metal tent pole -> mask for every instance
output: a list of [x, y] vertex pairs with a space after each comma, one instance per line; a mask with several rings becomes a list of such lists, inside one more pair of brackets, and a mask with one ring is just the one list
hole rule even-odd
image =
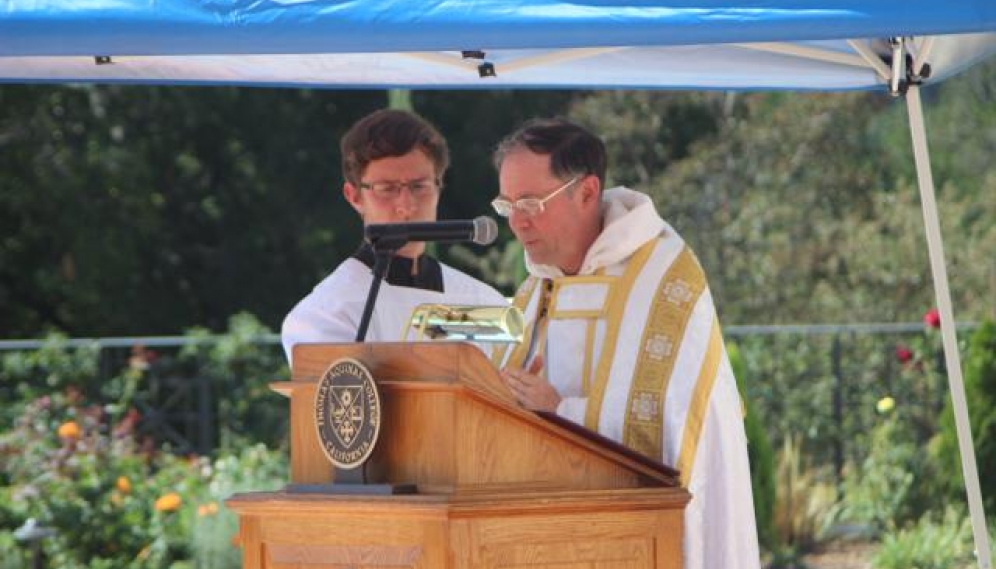
[[931, 268], [934, 284], [936, 301], [941, 320], [941, 332], [949, 386], [953, 407], [964, 480], [967, 494], [977, 559], [980, 569], [992, 569], [992, 562], [989, 541], [968, 414], [959, 352], [940, 227], [919, 89], [919, 85], [911, 84], [906, 94], [906, 99]]

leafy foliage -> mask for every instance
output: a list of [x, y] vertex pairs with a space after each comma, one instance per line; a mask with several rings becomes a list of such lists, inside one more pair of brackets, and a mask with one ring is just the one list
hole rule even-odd
[[[879, 94], [761, 94], [604, 92], [574, 103], [572, 114], [609, 139], [611, 182], [629, 184], [652, 195], [665, 218], [692, 244], [710, 277], [710, 284], [725, 323], [884, 322], [916, 320], [920, 308], [933, 302], [904, 106]], [[996, 268], [996, 201], [986, 198], [996, 192], [996, 167], [982, 155], [994, 147], [991, 127], [996, 126], [996, 62], [927, 92], [926, 114], [938, 173], [936, 177], [953, 290], [961, 319], [973, 319], [990, 313], [995, 292], [991, 276]]]
[[[209, 385], [217, 405], [218, 423], [221, 427], [217, 448], [232, 452], [250, 442], [263, 442], [272, 448], [286, 445], [288, 421], [288, 405], [269, 389], [269, 382], [288, 378], [289, 372], [284, 360], [284, 355], [279, 346], [261, 345], [259, 340], [272, 332], [250, 314], [237, 314], [229, 320], [227, 333], [216, 342], [197, 342], [189, 344], [182, 350], [175, 363], [178, 370], [188, 377], [195, 377]], [[210, 333], [201, 327], [188, 332], [188, 338], [205, 339]]]
[[837, 496], [834, 486], [824, 480], [825, 474], [810, 467], [802, 455], [800, 442], [786, 438], [777, 460], [777, 470], [776, 503], [774, 511], [774, 524], [780, 551], [775, 552], [780, 566], [791, 566], [800, 554], [810, 550], [820, 539], [829, 518], [829, 514]]
[[[62, 396], [38, 399], [26, 408], [15, 429], [3, 435], [4, 467], [4, 531], [9, 531], [31, 518], [56, 531], [53, 537], [43, 540], [44, 552], [54, 567], [166, 567], [193, 556], [190, 541], [198, 503], [207, 498], [212, 479], [209, 460], [177, 458], [170, 454], [146, 453], [132, 436], [132, 425], [126, 422], [109, 423], [99, 407]], [[57, 426], [69, 424], [67, 418], [80, 426], [78, 436], [57, 436]]]
[[[242, 316], [233, 323], [233, 334], [204, 354], [210, 361], [203, 367], [234, 378], [225, 386], [234, 401], [249, 401], [244, 408], [234, 407], [223, 416], [246, 429], [228, 439], [239, 439], [241, 451], [231, 451], [215, 459], [162, 452], [141, 432], [142, 416], [130, 403], [141, 401], [141, 388], [155, 371], [147, 358], [132, 358], [121, 373], [100, 387], [93, 382], [96, 352], [89, 348], [67, 350], [56, 343], [36, 353], [7, 355], [0, 370], [1, 383], [10, 393], [24, 397], [5, 404], [5, 424], [0, 437], [0, 557], [22, 567], [28, 563], [28, 553], [17, 546], [12, 533], [31, 519], [56, 532], [40, 543], [50, 566], [73, 568], [155, 568], [195, 566], [233, 568], [240, 566], [239, 554], [230, 543], [236, 527], [235, 515], [225, 509], [223, 502], [233, 491], [273, 489], [286, 480], [286, 456], [249, 440], [273, 426], [251, 422], [266, 413], [265, 407], [280, 402], [261, 393], [271, 369], [269, 360], [247, 347], [248, 339], [264, 331], [254, 319]], [[31, 374], [47, 378], [47, 384], [28, 388]]]
[[932, 475], [925, 452], [912, 443], [909, 433], [897, 419], [893, 411], [887, 411], [888, 415], [871, 433], [867, 457], [859, 464], [851, 464], [846, 470], [842, 487], [842, 500], [837, 511], [838, 518], [851, 523], [857, 522], [866, 524], [878, 532], [900, 528], [906, 523], [917, 519], [930, 506], [941, 505], [924, 491]]
[[227, 317], [249, 306], [267, 322], [277, 322], [294, 297], [309, 289], [333, 259], [347, 255], [356, 244], [337, 232], [358, 226], [351, 211], [334, 207], [327, 194], [336, 191], [337, 138], [354, 119], [382, 105], [383, 96], [360, 92], [122, 86], [3, 86], [0, 90], [0, 318], [5, 336], [38, 335], [52, 327], [78, 336], [178, 332], [194, 323], [220, 329]]
[[925, 516], [912, 526], [886, 535], [879, 550], [871, 561], [874, 569], [967, 569], [975, 566], [972, 550], [972, 534], [968, 517], [959, 508], [947, 507], [941, 516]]
[[[39, 86], [1, 85], [0, 94], [0, 337], [36, 337], [55, 329], [76, 336], [99, 336], [178, 333], [194, 324], [220, 330], [231, 315], [248, 310], [275, 329], [290, 307], [357, 246], [361, 223], [340, 195], [338, 140], [355, 119], [387, 103], [384, 92], [313, 90], [122, 86]], [[440, 217], [471, 217], [485, 212], [495, 185], [489, 150], [514, 120], [537, 114], [556, 114], [571, 97], [571, 93], [482, 92], [458, 94], [417, 93], [416, 108], [438, 124], [451, 141], [453, 164]]]
[[[964, 386], [977, 464], [982, 470], [988, 465], [996, 464], [996, 321], [987, 321], [971, 337], [964, 363]], [[958, 443], [952, 404], [948, 402], [942, 415], [937, 453], [938, 463], [948, 466], [941, 471], [947, 473], [946, 481], [952, 496], [963, 497], [964, 487]], [[990, 476], [979, 476], [984, 506], [990, 514], [996, 510], [996, 479]]]
[[[775, 533], [773, 516], [776, 498], [775, 457], [764, 424], [755, 407], [745, 402], [746, 412], [744, 419], [744, 425], [748, 443], [748, 452], [755, 519], [759, 541], [762, 546], [770, 548], [775, 545]], [[727, 349], [732, 369], [737, 381], [742, 400], [746, 401], [746, 391], [744, 387], [748, 380], [748, 374], [736, 344], [728, 344]]]

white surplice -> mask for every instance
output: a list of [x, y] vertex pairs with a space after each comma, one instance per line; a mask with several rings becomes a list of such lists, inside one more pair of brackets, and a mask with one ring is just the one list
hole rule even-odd
[[[297, 344], [354, 342], [373, 277], [370, 268], [356, 258], [349, 258], [341, 264], [290, 311], [282, 325], [281, 338], [288, 362], [292, 361], [292, 347]], [[444, 292], [392, 285], [385, 280], [381, 284], [366, 336], [366, 342], [394, 342], [411, 339], [402, 337], [414, 309], [421, 304], [478, 305], [483, 306], [508, 306], [507, 300], [492, 287], [440, 262]]]
[[[722, 340], [712, 298], [700, 267], [680, 236], [661, 218], [646, 195], [624, 188], [607, 189], [603, 196], [603, 231], [588, 251], [578, 275], [565, 277], [558, 267], [537, 265], [526, 259], [531, 277], [517, 295], [530, 327], [536, 322], [542, 289], [549, 288], [548, 319], [544, 345], [532, 350], [545, 352], [545, 375], [563, 398], [556, 413], [681, 470], [681, 482], [693, 496], [685, 511], [684, 569], [757, 569], [760, 565], [741, 401]], [[519, 350], [519, 360], [525, 360], [530, 352], [525, 346]], [[512, 350], [507, 361], [522, 365]], [[678, 323], [668, 310], [685, 315]], [[652, 310], [665, 314], [652, 321]]]

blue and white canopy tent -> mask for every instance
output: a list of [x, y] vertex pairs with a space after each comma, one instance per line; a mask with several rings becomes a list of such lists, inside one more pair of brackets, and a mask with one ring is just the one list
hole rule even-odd
[[207, 0], [5, 0], [0, 6], [0, 82], [70, 82], [306, 86], [332, 88], [413, 88], [461, 89], [534, 88], [784, 90], [878, 90], [906, 98], [950, 387], [979, 566], [990, 569], [992, 565], [969, 422], [920, 97], [920, 86], [940, 81], [996, 53], [996, 1], [983, 0], [607, 0]]
[[0, 6], [0, 79], [10, 81], [69, 81], [254, 84], [339, 87], [399, 87], [484, 89], [502, 87], [752, 89], [838, 90], [880, 88], [891, 79], [892, 38], [905, 38], [903, 51], [931, 64], [932, 81], [942, 80], [995, 50], [996, 8], [989, 0], [907, 0], [903, 2], [872, 0], [424, 0], [417, 3], [400, 0], [221, 0], [199, 2], [194, 0], [5, 0]]

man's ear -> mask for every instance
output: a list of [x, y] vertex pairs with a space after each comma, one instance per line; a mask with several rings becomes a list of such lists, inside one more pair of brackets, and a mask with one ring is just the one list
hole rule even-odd
[[360, 195], [360, 189], [347, 181], [343, 185], [343, 194], [348, 203], [353, 207], [362, 218], [363, 214], [363, 206]]
[[598, 204], [601, 199], [601, 183], [598, 177], [594, 175], [588, 175], [582, 180], [582, 184], [580, 189], [582, 194], [582, 202], [585, 204], [593, 203]]

